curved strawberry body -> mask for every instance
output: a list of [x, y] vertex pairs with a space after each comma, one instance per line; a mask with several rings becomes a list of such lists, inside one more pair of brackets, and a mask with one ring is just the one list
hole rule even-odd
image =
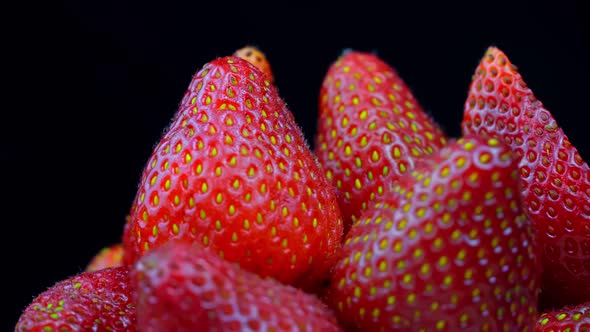
[[534, 235], [520, 204], [518, 170], [510, 149], [498, 140], [492, 139], [487, 141], [477, 137], [468, 137], [460, 139], [432, 155], [423, 166], [400, 178], [399, 185], [379, 203], [367, 210], [346, 236], [342, 258], [336, 266], [327, 297], [345, 326], [353, 326], [362, 331], [519, 331], [532, 330], [536, 317], [540, 278], [540, 262], [534, 246]]
[[533, 332], [561, 332], [590, 331], [590, 302], [585, 303], [574, 306], [568, 306], [555, 310], [544, 312], [540, 315], [536, 326]]
[[490, 46], [477, 68], [466, 100], [462, 128], [464, 133], [476, 133], [501, 139], [512, 147], [519, 159], [520, 173], [523, 185], [522, 193], [542, 249], [544, 274], [543, 293], [551, 306], [590, 300], [590, 172], [588, 166], [551, 115], [528, 87], [515, 67], [503, 52]]
[[121, 266], [114, 268], [108, 268], [93, 272], [84, 272], [80, 274], [59, 282], [36, 297], [22, 313], [15, 327], [15, 332], [80, 331], [111, 331], [128, 332], [135, 331], [135, 308], [132, 298], [132, 293], [128, 277], [129, 268]]
[[327, 177], [336, 188], [338, 200], [347, 228], [359, 216], [369, 203], [389, 189], [389, 185], [398, 177], [413, 168], [415, 160], [436, 150], [445, 145], [446, 141], [444, 133], [425, 113], [404, 82], [390, 66], [373, 54], [355, 51], [343, 54], [329, 69], [322, 84], [320, 94], [318, 128], [316, 136], [315, 151]]
[[205, 250], [198, 244], [182, 242], [170, 242], [146, 254], [136, 263], [131, 273], [134, 286], [137, 306], [137, 323], [138, 329], [145, 332], [176, 331], [313, 331], [341, 331], [334, 315], [319, 299], [296, 288], [282, 284], [270, 278], [264, 279], [257, 275], [246, 271], [234, 264], [222, 259], [214, 253]]
[[255, 66], [240, 58], [227, 57], [214, 60], [204, 66], [194, 77], [170, 126], [153, 152], [143, 172], [138, 192], [132, 207], [124, 238], [126, 263], [132, 263], [147, 251], [174, 239], [183, 239], [199, 243], [224, 258], [260, 275], [277, 277], [282, 282], [310, 288], [325, 279], [333, 260], [332, 256], [341, 243], [343, 225], [339, 209], [332, 188], [305, 142], [303, 134], [275, 88]]

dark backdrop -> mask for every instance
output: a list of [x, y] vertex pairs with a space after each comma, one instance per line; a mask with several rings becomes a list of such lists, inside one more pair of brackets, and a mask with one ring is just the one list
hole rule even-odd
[[257, 45], [266, 53], [272, 65], [280, 91], [311, 143], [315, 128], [318, 93], [325, 71], [345, 47], [374, 52], [398, 70], [422, 104], [451, 136], [458, 136], [463, 104], [473, 70], [489, 44], [499, 46], [519, 68], [525, 80], [552, 113], [586, 160], [590, 160], [590, 144], [586, 120], [590, 87], [588, 15], [577, 2], [559, 0], [546, 5], [539, 2], [496, 1], [472, 2], [451, 8], [452, 1], [423, 2], [406, 0], [377, 2], [365, 1], [304, 4], [299, 1], [258, 2], [200, 1], [151, 3], [143, 1], [71, 1], [54, 4], [23, 3], [3, 13], [13, 18], [6, 28], [2, 54], [8, 56], [5, 80], [0, 161], [2, 173], [3, 277], [6, 330], [12, 329], [21, 310], [38, 294], [54, 283], [80, 271], [100, 248], [119, 241], [124, 219], [132, 201], [141, 172], [151, 150], [172, 117], [193, 73], [213, 57], [226, 55], [247, 44]]

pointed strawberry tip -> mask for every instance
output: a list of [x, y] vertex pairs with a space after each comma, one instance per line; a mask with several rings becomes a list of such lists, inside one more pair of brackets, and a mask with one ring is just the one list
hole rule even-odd
[[502, 67], [507, 66], [509, 74], [518, 74], [518, 67], [512, 63], [506, 53], [496, 46], [492, 45], [487, 50], [484, 56], [481, 61], [486, 61], [489, 63], [495, 62], [498, 65]]
[[488, 47], [485, 53], [484, 58], [490, 57], [488, 58], [493, 59], [494, 59], [501, 55], [503, 55], [505, 56], [503, 51], [501, 49], [494, 45], [492, 45]]

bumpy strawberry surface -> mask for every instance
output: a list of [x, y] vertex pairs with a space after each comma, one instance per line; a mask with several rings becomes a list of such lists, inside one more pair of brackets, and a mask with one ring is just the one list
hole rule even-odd
[[355, 220], [370, 203], [389, 189], [389, 185], [398, 177], [406, 173], [414, 167], [415, 160], [431, 153], [445, 145], [446, 141], [444, 133], [424, 111], [403, 80], [389, 65], [373, 54], [353, 50], [343, 54], [330, 66], [322, 84], [320, 94], [318, 128], [315, 140], [315, 151], [327, 177], [335, 187], [346, 228]]
[[585, 303], [574, 306], [568, 306], [558, 309], [542, 313], [540, 316], [534, 331], [537, 332], [576, 332], [590, 331], [590, 302]]
[[273, 276], [282, 282], [310, 289], [325, 279], [334, 260], [333, 256], [341, 242], [343, 233], [342, 220], [334, 192], [305, 141], [303, 134], [275, 87], [266, 79], [266, 75], [247, 61], [236, 57], [226, 57], [213, 60], [196, 73], [170, 126], [154, 150], [143, 172], [124, 235], [125, 261], [132, 264], [144, 253], [165, 243], [171, 239], [186, 239], [200, 244], [227, 260], [239, 263], [241, 267], [264, 276]]
[[146, 332], [177, 331], [295, 331], [341, 331], [334, 314], [316, 297], [293, 287], [282, 284], [271, 278], [264, 278], [242, 269], [237, 265], [224, 260], [214, 253], [203, 248], [200, 244], [181, 242], [169, 242], [143, 256], [135, 265], [131, 273], [131, 278], [136, 290], [137, 316], [137, 325], [139, 330]]
[[93, 272], [84, 272], [59, 282], [36, 297], [22, 313], [15, 327], [15, 332], [36, 332], [97, 331], [118, 331], [122, 332], [135, 331], [135, 307], [132, 299], [128, 276], [129, 268], [121, 266]]
[[462, 127], [464, 133], [472, 133], [499, 138], [511, 146], [518, 157], [523, 187], [522, 191], [528, 212], [532, 220], [542, 248], [544, 273], [543, 296], [552, 305], [590, 301], [590, 172], [588, 166], [551, 114], [535, 96], [515, 67], [501, 50], [490, 46], [476, 69], [466, 102]]
[[272, 83], [274, 83], [274, 75], [271, 67], [266, 55], [262, 52], [260, 48], [250, 45], [248, 45], [235, 51], [233, 55], [244, 59], [255, 65], [258, 68], [267, 75], [267, 79]]
[[102, 248], [91, 260], [84, 271], [91, 272], [103, 269], [109, 267], [117, 267], [123, 265], [123, 254], [124, 250], [122, 244], [118, 243], [113, 245]]
[[464, 137], [437, 152], [424, 162], [421, 167], [400, 178], [398, 186], [373, 207], [367, 210], [346, 236], [342, 258], [336, 266], [327, 297], [344, 325], [364, 331], [531, 331], [536, 323], [540, 275], [540, 260], [536, 253], [533, 232], [520, 203], [518, 169], [509, 147], [495, 139], [485, 140], [479, 137]]

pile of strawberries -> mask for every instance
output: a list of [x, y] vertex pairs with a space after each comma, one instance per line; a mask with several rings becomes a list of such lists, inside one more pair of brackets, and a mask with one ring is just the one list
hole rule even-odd
[[590, 331], [590, 170], [549, 111], [537, 100], [507, 56], [496, 47], [490, 47], [476, 67], [464, 106], [461, 137], [448, 137], [431, 116], [427, 115], [399, 75], [375, 54], [350, 50], [342, 54], [328, 69], [320, 91], [318, 128], [313, 152], [274, 84], [270, 67], [261, 51], [249, 47], [205, 64], [194, 76], [175, 115], [146, 164], [119, 244], [105, 249], [90, 262], [86, 271], [59, 282], [41, 294], [23, 311], [14, 331], [551, 331]]

